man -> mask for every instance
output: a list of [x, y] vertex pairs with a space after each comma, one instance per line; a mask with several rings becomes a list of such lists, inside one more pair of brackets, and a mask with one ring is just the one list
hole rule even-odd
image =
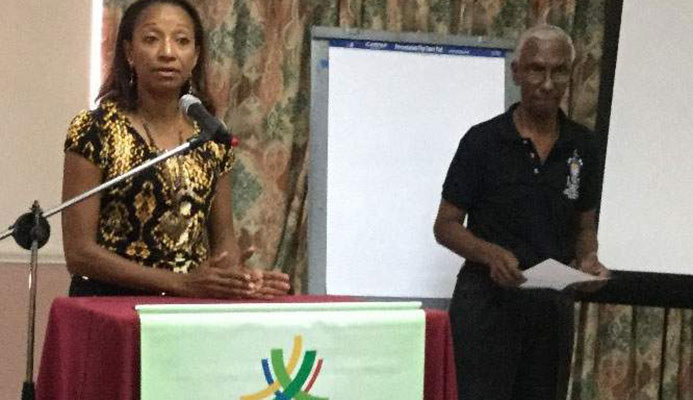
[[462, 139], [448, 171], [434, 228], [437, 241], [467, 260], [460, 272], [450, 306], [460, 400], [510, 400], [551, 400], [565, 398], [572, 347], [573, 323], [572, 318], [573, 302], [567, 294], [551, 290], [524, 290], [516, 287], [525, 280], [521, 271], [549, 258], [574, 265], [591, 274], [607, 277], [608, 271], [597, 259], [595, 209], [597, 204], [599, 165], [594, 139], [587, 129], [566, 118], [559, 105], [570, 80], [575, 51], [570, 37], [557, 26], [540, 25], [523, 32], [518, 42], [512, 67], [514, 81], [521, 89], [521, 101], [503, 114], [471, 128]]

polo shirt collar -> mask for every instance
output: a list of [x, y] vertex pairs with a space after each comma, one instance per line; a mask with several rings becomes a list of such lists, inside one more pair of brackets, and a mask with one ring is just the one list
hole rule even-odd
[[[572, 143], [576, 136], [574, 131], [568, 127], [568, 118], [561, 108], [559, 107], [558, 112], [559, 136], [554, 146], [557, 147], [563, 146]], [[522, 139], [513, 120], [513, 113], [520, 103], [518, 102], [510, 106], [510, 107], [506, 112], [503, 117], [508, 128], [501, 131], [501, 135], [504, 140], [515, 142], [520, 142]]]

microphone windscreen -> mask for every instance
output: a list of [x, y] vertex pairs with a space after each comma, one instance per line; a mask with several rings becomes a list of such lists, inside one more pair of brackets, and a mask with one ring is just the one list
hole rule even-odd
[[186, 115], [188, 112], [189, 107], [195, 104], [201, 104], [201, 100], [198, 98], [190, 94], [185, 94], [180, 98], [179, 102], [179, 106], [183, 111]]

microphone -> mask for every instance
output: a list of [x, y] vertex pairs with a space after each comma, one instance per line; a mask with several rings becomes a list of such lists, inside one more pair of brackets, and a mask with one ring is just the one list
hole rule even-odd
[[187, 117], [197, 122], [201, 131], [199, 135], [190, 140], [191, 147], [195, 148], [207, 141], [212, 140], [218, 143], [236, 146], [237, 142], [227, 130], [225, 126], [207, 110], [198, 98], [190, 94], [184, 94], [179, 101], [179, 105]]

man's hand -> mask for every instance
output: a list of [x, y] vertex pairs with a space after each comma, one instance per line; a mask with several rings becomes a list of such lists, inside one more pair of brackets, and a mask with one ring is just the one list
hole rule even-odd
[[[585, 256], [577, 263], [580, 271], [592, 275], [602, 278], [609, 278], [611, 274], [609, 270], [599, 261], [596, 252], [591, 252]], [[597, 281], [587, 282], [575, 285], [575, 288], [581, 291], [588, 292], [593, 292], [603, 287], [607, 281], [605, 279]]]
[[610, 272], [599, 260], [597, 256], [596, 252], [591, 252], [579, 261], [579, 269], [583, 272], [592, 275], [604, 278], [608, 278], [610, 276]]
[[516, 287], [527, 280], [526, 279], [519, 268], [519, 262], [513, 253], [500, 246], [494, 244], [490, 244], [485, 253], [485, 264], [490, 268], [490, 276], [493, 281], [502, 286], [511, 287]]

